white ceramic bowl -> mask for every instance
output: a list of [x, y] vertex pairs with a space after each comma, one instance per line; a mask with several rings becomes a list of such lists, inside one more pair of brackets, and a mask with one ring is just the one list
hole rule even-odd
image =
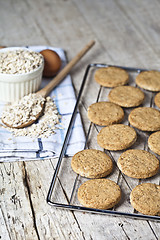
[[[42, 76], [44, 65], [44, 59], [42, 63], [38, 68], [33, 70], [33, 71], [27, 73], [13, 74], [0, 73], [0, 101], [8, 102], [12, 102], [19, 99], [28, 94], [36, 92], [39, 88], [42, 80]], [[28, 51], [30, 51], [30, 50], [26, 48], [21, 48], [14, 47], [10, 48], [6, 48], [0, 49], [0, 53], [2, 52], [13, 51], [21, 49]]]

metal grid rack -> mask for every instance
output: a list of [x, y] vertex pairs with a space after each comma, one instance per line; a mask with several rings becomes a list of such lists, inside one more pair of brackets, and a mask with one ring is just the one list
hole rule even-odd
[[[156, 216], [144, 215], [139, 213], [133, 208], [129, 202], [129, 194], [134, 186], [141, 183], [141, 180], [133, 180], [134, 184], [130, 184], [130, 178], [126, 176], [121, 172], [117, 166], [116, 161], [116, 154], [110, 151], [103, 150], [112, 158], [114, 165], [114, 180], [116, 179], [117, 184], [123, 182], [124, 187], [123, 192], [123, 198], [119, 205], [109, 210], [95, 209], [81, 206], [78, 202], [76, 192], [77, 194], [78, 187], [82, 182], [86, 181], [86, 179], [77, 174], [73, 173], [70, 163], [67, 158], [64, 158], [65, 154], [72, 130], [76, 116], [80, 101], [82, 100], [82, 95], [84, 88], [88, 82], [89, 76], [91, 72], [98, 68], [112, 66], [114, 65], [100, 64], [95, 64], [89, 64], [86, 69], [77, 99], [67, 132], [65, 138], [62, 148], [55, 170], [50, 186], [47, 197], [47, 203], [52, 206], [59, 208], [71, 210], [76, 210], [86, 212], [103, 214], [115, 216], [121, 216], [140, 219], [160, 221], [160, 216]], [[90, 147], [90, 137], [95, 130], [98, 134], [99, 127], [93, 124], [94, 123], [89, 123], [84, 149]], [[147, 144], [148, 133], [143, 132], [136, 129], [138, 136], [141, 140], [136, 144], [142, 145], [139, 143], [143, 141], [143, 149], [149, 150]], [[135, 85], [132, 74], [136, 74], [149, 69], [131, 68], [133, 67], [114, 66], [122, 68], [129, 72], [132, 81]], [[155, 93], [150, 93], [146, 91], [146, 95], [150, 94], [150, 98], [147, 103], [149, 106], [153, 106], [153, 100]], [[99, 101], [102, 92], [105, 88], [100, 86], [98, 90], [97, 95], [95, 101]], [[67, 186], [67, 181], [72, 181], [72, 187], [67, 193], [63, 185]], [[159, 174], [157, 176], [150, 179], [147, 181], [155, 182], [158, 184], [160, 183]], [[62, 191], [66, 198], [62, 199], [58, 196], [60, 191]], [[125, 109], [125, 114], [128, 114], [130, 110]], [[126, 118], [125, 124], [129, 124]], [[68, 165], [68, 169], [66, 166], [62, 167], [67, 163]], [[62, 178], [65, 179], [63, 184]], [[65, 176], [65, 171], [67, 172]], [[126, 204], [128, 206], [125, 208]], [[94, 135], [92, 138], [94, 139]]]

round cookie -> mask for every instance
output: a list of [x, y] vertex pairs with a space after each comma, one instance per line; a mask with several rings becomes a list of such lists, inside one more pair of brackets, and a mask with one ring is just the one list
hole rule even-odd
[[148, 141], [148, 145], [151, 150], [155, 153], [159, 155], [160, 155], [160, 131], [153, 133], [149, 136]]
[[160, 217], [160, 186], [152, 183], [142, 183], [134, 188], [131, 193], [130, 196], [130, 200], [131, 204], [137, 211], [147, 215], [159, 215]]
[[132, 126], [143, 131], [156, 131], [160, 130], [160, 111], [159, 111], [156, 109], [149, 107], [138, 107], [131, 111], [128, 118], [129, 121]]
[[160, 72], [158, 71], [153, 70], [151, 71], [144, 71], [139, 74], [136, 78], [136, 84], [140, 87], [147, 90], [152, 91], [160, 91]]
[[136, 132], [133, 128], [126, 125], [120, 124], [113, 124], [115, 125], [110, 125], [106, 127], [102, 128], [97, 137], [97, 142], [102, 148], [115, 151], [120, 150], [126, 149], [127, 148], [134, 144], [137, 138], [137, 136]]
[[75, 154], [72, 159], [71, 164], [72, 169], [77, 173], [84, 177], [91, 178], [101, 178], [106, 176], [111, 173], [113, 168], [113, 164], [111, 158], [105, 153], [99, 150], [93, 149], [85, 149]]
[[122, 108], [116, 104], [108, 102], [96, 102], [98, 103], [94, 103], [88, 107], [88, 117], [90, 121], [96, 124], [101, 126], [105, 126], [116, 123], [119, 123], [123, 120], [124, 116], [124, 112]]
[[129, 76], [127, 72], [124, 69], [116, 67], [103, 67], [105, 68], [100, 68], [97, 70], [96, 71], [94, 77], [96, 82], [105, 87], [110, 87], [110, 88], [122, 85], [124, 85], [128, 82], [129, 78]]
[[132, 107], [139, 106], [143, 101], [145, 96], [143, 92], [138, 88], [131, 86], [119, 86], [117, 87], [112, 89], [109, 93], [108, 97], [110, 102], [117, 104], [122, 107]]
[[160, 107], [160, 92], [158, 93], [157, 93], [154, 99], [155, 104], [159, 109]]
[[81, 204], [86, 207], [100, 209], [107, 209], [111, 208], [119, 202], [121, 198], [121, 191], [119, 186], [114, 182], [108, 179], [94, 179], [87, 181], [80, 186], [78, 190], [78, 199]]
[[153, 176], [158, 173], [159, 167], [159, 160], [152, 154], [151, 153], [144, 150], [132, 149], [131, 149], [122, 153], [119, 158], [117, 164], [120, 170], [126, 175], [133, 178], [143, 179], [148, 178]]

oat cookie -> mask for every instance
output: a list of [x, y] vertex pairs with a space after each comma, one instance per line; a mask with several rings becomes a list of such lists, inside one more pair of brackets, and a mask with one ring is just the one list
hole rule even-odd
[[121, 68], [115, 67], [103, 67], [105, 68], [100, 68], [97, 70], [96, 71], [94, 77], [95, 77], [95, 81], [99, 83], [101, 85], [105, 87], [114, 87], [122, 85], [124, 85], [128, 82], [129, 78], [129, 76], [127, 72]]
[[160, 186], [152, 183], [142, 183], [134, 188], [131, 193], [130, 196], [130, 200], [131, 204], [135, 209], [143, 214], [150, 215], [159, 215], [160, 217]]
[[120, 124], [113, 124], [115, 125], [110, 125], [106, 127], [102, 128], [97, 137], [97, 141], [100, 146], [105, 149], [116, 151], [117, 150], [122, 150], [127, 148], [134, 144], [137, 138], [137, 136], [136, 132], [133, 128], [126, 125]]
[[85, 149], [75, 154], [72, 159], [71, 164], [72, 169], [77, 173], [84, 177], [91, 178], [101, 178], [106, 176], [112, 172], [113, 164], [111, 158], [105, 153], [99, 150], [93, 149]]
[[143, 131], [156, 131], [160, 130], [160, 111], [159, 111], [156, 109], [149, 107], [138, 107], [131, 111], [128, 118], [129, 121], [132, 126]]
[[109, 93], [108, 97], [110, 102], [117, 104], [122, 107], [132, 107], [139, 106], [143, 101], [145, 96], [143, 92], [138, 88], [131, 86], [119, 86], [117, 87], [112, 89]]
[[148, 145], [151, 150], [155, 153], [159, 155], [160, 155], [160, 131], [157, 132], [153, 133], [152, 133], [148, 139]]
[[160, 72], [158, 71], [153, 70], [151, 71], [144, 71], [139, 74], [136, 78], [136, 84], [140, 87], [147, 90], [152, 91], [160, 91]]
[[119, 202], [121, 198], [121, 191], [119, 186], [114, 182], [108, 179], [93, 179], [84, 183], [79, 187], [78, 192], [78, 199], [81, 204], [86, 207], [101, 209], [107, 209], [111, 208]]
[[143, 179], [148, 178], [153, 176], [158, 173], [159, 167], [159, 160], [152, 154], [151, 153], [144, 150], [132, 149], [131, 149], [122, 153], [119, 158], [117, 164], [120, 170], [126, 175], [133, 178]]
[[122, 108], [116, 104], [108, 102], [96, 102], [98, 103], [94, 103], [88, 107], [88, 117], [90, 121], [96, 124], [101, 126], [105, 126], [116, 123], [119, 123], [123, 120], [124, 116], [124, 112]]
[[160, 107], [160, 92], [158, 93], [157, 93], [154, 99], [155, 104], [159, 109]]

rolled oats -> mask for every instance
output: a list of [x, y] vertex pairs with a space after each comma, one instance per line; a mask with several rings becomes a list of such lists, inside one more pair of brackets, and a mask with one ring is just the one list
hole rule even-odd
[[[28, 127], [20, 129], [5, 127], [7, 126], [2, 126], [4, 127], [13, 133], [14, 136], [25, 136], [33, 138], [37, 138], [42, 137], [46, 138], [55, 133], [56, 126], [59, 122], [60, 118], [57, 108], [52, 98], [47, 96], [42, 116], [39, 119], [37, 123], [35, 123]], [[34, 109], [35, 113], [38, 108], [31, 108], [34, 106], [36, 105], [34, 103], [33, 105], [29, 99], [31, 99], [31, 95], [37, 95], [35, 94], [31, 94], [25, 97], [28, 99], [26, 99], [25, 100], [30, 108]], [[22, 121], [22, 119], [26, 119], [26, 117], [24, 116], [20, 116], [19, 121]], [[14, 118], [13, 114], [11, 118], [14, 119]], [[20, 108], [23, 106], [19, 105]], [[27, 112], [31, 113], [30, 110]], [[27, 118], [28, 120], [29, 115], [27, 114], [28, 117]], [[13, 113], [15, 111], [12, 111], [12, 115]], [[17, 122], [16, 120], [16, 124], [18, 124]], [[16, 112], [18, 110], [17, 108]]]
[[26, 96], [10, 105], [6, 106], [2, 114], [2, 121], [8, 125], [13, 127], [16, 128], [24, 124], [36, 119], [37, 114], [39, 114], [42, 110], [45, 100], [43, 97], [34, 93], [35, 94], [30, 94]]
[[40, 53], [23, 49], [18, 49], [20, 50], [16, 50], [4, 52], [0, 52], [0, 73], [9, 74], [17, 74], [28, 73], [39, 67], [43, 62], [43, 57]]

